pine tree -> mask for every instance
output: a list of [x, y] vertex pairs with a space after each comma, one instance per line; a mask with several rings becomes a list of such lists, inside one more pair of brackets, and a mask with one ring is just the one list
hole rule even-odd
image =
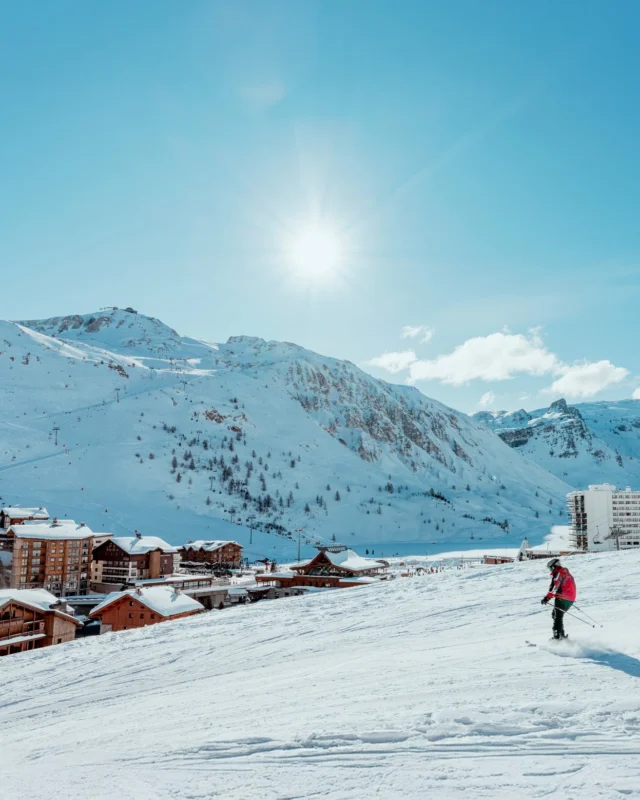
[[335, 500], [338, 501], [342, 500], [341, 499], [339, 492], [339, 491], [336, 490], [335, 496]]
[[177, 483], [181, 482], [182, 478], [182, 477], [180, 473], [177, 473], [176, 480]]
[[176, 470], [178, 466], [178, 462], [176, 456], [174, 455], [172, 459], [171, 465], [173, 470]]
[[305, 505], [304, 511], [307, 513], [310, 513], [311, 510], [308, 501]]

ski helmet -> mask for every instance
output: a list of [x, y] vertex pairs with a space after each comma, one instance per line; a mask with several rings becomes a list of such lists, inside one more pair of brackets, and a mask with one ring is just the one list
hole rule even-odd
[[559, 558], [552, 558], [547, 564], [547, 568], [551, 571], [552, 571], [557, 567], [561, 566]]

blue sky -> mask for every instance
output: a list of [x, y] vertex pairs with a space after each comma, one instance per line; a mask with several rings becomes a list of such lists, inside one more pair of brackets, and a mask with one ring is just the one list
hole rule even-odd
[[[131, 305], [189, 335], [218, 341], [240, 333], [296, 342], [320, 352], [348, 359], [391, 381], [413, 380], [427, 394], [468, 412], [486, 407], [540, 407], [562, 393], [570, 400], [631, 397], [640, 384], [640, 362], [635, 335], [639, 299], [640, 207], [640, 51], [636, 45], [640, 8], [636, 2], [452, 2], [356, 0], [220, 2], [144, 0], [103, 3], [0, 0], [0, 245], [4, 317], [29, 318], [93, 311], [105, 305]], [[318, 253], [331, 252], [331, 269], [317, 271]], [[311, 252], [304, 231], [316, 231]]]

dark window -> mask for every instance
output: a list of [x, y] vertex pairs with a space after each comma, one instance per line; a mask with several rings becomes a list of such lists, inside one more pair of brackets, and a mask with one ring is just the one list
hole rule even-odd
[[133, 613], [129, 613], [129, 618], [132, 619], [133, 619]]

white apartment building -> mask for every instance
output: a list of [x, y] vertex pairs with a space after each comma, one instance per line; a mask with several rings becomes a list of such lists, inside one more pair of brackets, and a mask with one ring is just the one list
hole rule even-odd
[[588, 491], [577, 491], [567, 494], [567, 506], [571, 521], [571, 528], [573, 544], [579, 550], [597, 551], [640, 547], [640, 491], [632, 491], [629, 486], [624, 490], [617, 490], [616, 486], [609, 484], [589, 485]]

